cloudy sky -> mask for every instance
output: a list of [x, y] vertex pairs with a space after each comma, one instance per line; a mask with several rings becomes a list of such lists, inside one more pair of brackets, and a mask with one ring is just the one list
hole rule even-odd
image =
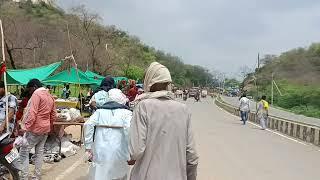
[[255, 66], [258, 52], [261, 54], [279, 54], [284, 51], [298, 47], [306, 47], [312, 43], [320, 41], [320, 0], [58, 0], [58, 4], [65, 9], [83, 4], [86, 5], [89, 10], [98, 13], [103, 19], [103, 23], [115, 25], [128, 32], [139, 37], [146, 43], [159, 49], [169, 52], [182, 58], [185, 63], [198, 64], [208, 68], [218, 70], [234, 76], [238, 74], [239, 70], [244, 64], [252, 68]]

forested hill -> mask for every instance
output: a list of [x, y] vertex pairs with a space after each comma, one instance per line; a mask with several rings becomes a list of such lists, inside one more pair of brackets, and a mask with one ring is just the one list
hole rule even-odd
[[[320, 118], [320, 43], [315, 43], [306, 48], [297, 48], [283, 53], [279, 56], [273, 55], [266, 55], [261, 60], [262, 67], [256, 70], [255, 72], [248, 75], [244, 82], [244, 89], [248, 90], [254, 97], [257, 93], [255, 86], [255, 79], [258, 86], [258, 91], [260, 95], [263, 94], [267, 95], [271, 102], [271, 87], [272, 73], [275, 81], [274, 90], [274, 104], [281, 107], [306, 115]], [[275, 85], [277, 85], [280, 91], [278, 91]]]
[[[89, 69], [100, 73], [104, 75], [109, 74], [120, 76], [125, 76], [135, 79], [141, 79], [144, 73], [144, 69], [153, 61], [158, 61], [164, 64], [170, 69], [175, 83], [181, 85], [204, 85], [212, 79], [212, 75], [203, 67], [184, 64], [181, 58], [156, 49], [145, 44], [137, 37], [133, 36], [128, 33], [123, 31], [112, 25], [103, 25], [99, 15], [88, 12], [84, 6], [76, 7], [67, 13], [57, 7], [53, 7], [44, 3], [34, 5], [29, 1], [17, 3], [10, 0], [0, 0], [0, 17], [3, 21], [5, 30], [5, 40], [6, 56], [8, 60], [8, 67], [14, 69], [35, 67], [51, 63], [70, 55], [71, 51], [81, 69], [85, 71], [88, 63]], [[70, 36], [70, 42], [69, 44], [68, 31], [69, 28]]]

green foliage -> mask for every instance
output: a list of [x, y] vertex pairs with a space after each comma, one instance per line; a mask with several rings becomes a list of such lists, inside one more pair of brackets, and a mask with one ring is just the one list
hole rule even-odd
[[[18, 48], [23, 50], [12, 50], [13, 56], [11, 60], [20, 68], [26, 68], [33, 65], [34, 53], [29, 49], [36, 48], [35, 59], [42, 65], [50, 63], [59, 58], [63, 58], [70, 55], [71, 50], [80, 68], [85, 69], [88, 63], [89, 69], [103, 75], [110, 74], [117, 76], [127, 76], [132, 79], [143, 79], [144, 71], [151, 62], [157, 61], [168, 67], [172, 75], [173, 83], [179, 86], [202, 86], [211, 85], [212, 80], [212, 76], [206, 68], [185, 64], [181, 58], [156, 49], [145, 44], [137, 37], [132, 35], [113, 26], [107, 26], [100, 24], [101, 18], [96, 14], [89, 12], [82, 6], [72, 9], [70, 13], [65, 13], [61, 9], [42, 3], [35, 5], [29, 0], [22, 3], [15, 3], [11, 1], [6, 1], [6, 5], [0, 7], [0, 17], [5, 16], [14, 21], [5, 21], [12, 26], [7, 26], [6, 38], [12, 42], [12, 48]], [[67, 31], [67, 23], [70, 34], [70, 43]], [[27, 47], [20, 47], [26, 43]], [[106, 51], [106, 44], [109, 45]], [[10, 31], [8, 27], [11, 27]]]
[[225, 87], [230, 88], [239, 88], [241, 84], [242, 83], [237, 80], [233, 78], [230, 79], [226, 79], [225, 82]]
[[125, 74], [127, 74], [127, 76], [129, 79], [138, 80], [142, 80], [144, 75], [144, 69], [141, 68], [137, 66], [130, 66]]
[[[320, 86], [303, 86], [295, 85], [291, 84], [286, 81], [278, 81], [277, 84], [283, 96], [281, 96], [274, 86], [274, 105], [288, 110], [294, 112], [298, 114], [302, 114], [307, 116], [320, 118]], [[267, 96], [269, 102], [271, 102], [271, 85], [266, 85], [264, 86], [260, 86], [259, 94], [262, 95], [262, 94]], [[256, 95], [256, 91], [250, 91], [250, 94]]]
[[[267, 95], [270, 102], [271, 100], [271, 84], [272, 74], [274, 74], [274, 79], [282, 92], [284, 96], [280, 96], [275, 86], [274, 89], [274, 105], [284, 108], [297, 113], [320, 118], [320, 108], [320, 43], [315, 43], [306, 48], [297, 48], [283, 53], [279, 56], [271, 55], [266, 55], [261, 61], [263, 66], [255, 71], [255, 73], [247, 77], [243, 83], [248, 87], [255, 87], [254, 84], [256, 82], [259, 90], [259, 97], [263, 94]], [[251, 94], [257, 95], [256, 89], [251, 88], [249, 90]]]
[[31, 16], [35, 18], [39, 18], [41, 19], [43, 18], [47, 20], [49, 19], [51, 20], [56, 19], [56, 21], [64, 15], [64, 13], [62, 10], [58, 9], [46, 4], [47, 3], [42, 2], [38, 4], [34, 4], [29, 0], [24, 3], [20, 3], [20, 8], [25, 10], [27, 15]]

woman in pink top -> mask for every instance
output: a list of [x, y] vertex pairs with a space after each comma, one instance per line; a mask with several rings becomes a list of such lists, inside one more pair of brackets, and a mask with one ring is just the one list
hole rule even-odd
[[53, 129], [52, 127], [56, 116], [56, 112], [55, 103], [54, 99], [46, 88], [42, 87], [41, 82], [37, 79], [31, 79], [27, 85], [27, 88], [32, 95], [30, 99], [26, 108], [26, 114], [24, 117], [24, 124], [26, 132], [25, 131], [25, 136], [28, 142], [28, 146], [20, 148], [20, 156], [23, 169], [22, 168], [21, 179], [23, 180], [27, 180], [29, 171], [29, 154], [31, 149], [35, 146], [35, 175], [32, 179], [41, 179], [41, 169], [43, 160], [43, 156], [44, 146], [49, 132]]

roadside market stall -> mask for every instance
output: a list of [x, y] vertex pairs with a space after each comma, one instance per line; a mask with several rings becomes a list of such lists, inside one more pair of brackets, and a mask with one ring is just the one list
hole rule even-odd
[[[96, 86], [100, 83], [99, 80], [92, 79], [87, 76], [84, 72], [78, 69], [74, 68], [70, 68], [70, 70], [66, 70], [58, 73], [43, 80], [42, 82], [45, 84], [59, 86], [57, 85], [71, 84], [79, 85], [77, 93], [81, 96], [81, 85], [96, 85]], [[81, 104], [80, 105], [77, 97], [75, 98], [63, 99], [57, 98], [56, 103], [57, 107], [61, 107], [61, 108], [65, 107], [74, 108], [79, 107]]]
[[89, 70], [86, 70], [85, 74], [88, 78], [97, 80], [101, 80], [100, 81], [104, 79], [105, 77], [96, 73]]
[[57, 85], [71, 84], [78, 85], [78, 91], [79, 97], [71, 97], [67, 99], [62, 99], [60, 98], [56, 99], [56, 103], [58, 114], [58, 119], [54, 124], [55, 128], [56, 136], [60, 141], [60, 148], [59, 153], [61, 153], [61, 148], [62, 144], [61, 143], [65, 134], [64, 129], [69, 126], [80, 126], [81, 128], [80, 145], [83, 141], [82, 137], [83, 131], [82, 126], [85, 121], [81, 113], [77, 108], [81, 109], [82, 104], [81, 98], [81, 85], [97, 85], [100, 81], [93, 79], [89, 78], [84, 72], [73, 67], [68, 70], [65, 70], [49, 77], [41, 81], [45, 84], [59, 86]]
[[36, 78], [40, 80], [41, 81], [47, 78], [48, 77], [61, 66], [62, 62], [63, 61], [60, 61], [55, 63], [44, 66], [39, 67], [35, 68], [25, 69], [8, 69], [7, 72], [7, 84], [10, 85], [26, 85], [29, 81], [30, 80]]

